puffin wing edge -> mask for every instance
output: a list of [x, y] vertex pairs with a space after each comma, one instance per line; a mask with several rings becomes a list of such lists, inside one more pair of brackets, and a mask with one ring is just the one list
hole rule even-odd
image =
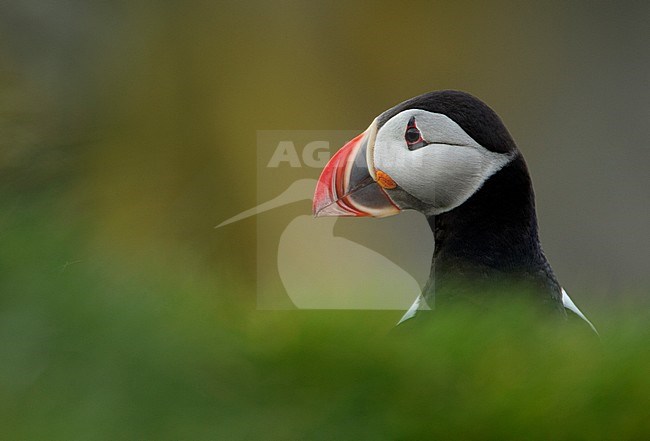
[[414, 317], [420, 307], [421, 303], [423, 299], [422, 295], [420, 293], [416, 299], [409, 309], [406, 312], [399, 321], [396, 326], [400, 325], [401, 323]]
[[585, 321], [598, 336], [599, 334], [594, 326], [579, 309], [571, 299], [563, 287], [562, 290], [562, 302], [565, 308], [573, 312]]

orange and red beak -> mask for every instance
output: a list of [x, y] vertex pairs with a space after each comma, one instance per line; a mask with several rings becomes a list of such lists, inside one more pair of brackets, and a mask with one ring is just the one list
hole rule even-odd
[[373, 123], [367, 130], [347, 143], [332, 157], [323, 170], [317, 184], [313, 200], [313, 213], [315, 217], [326, 216], [352, 216], [357, 217], [364, 216], [383, 217], [397, 214], [400, 210], [387, 194], [386, 189], [395, 188], [397, 184], [385, 173], [379, 170], [374, 170], [372, 163], [372, 152], [377, 125]]

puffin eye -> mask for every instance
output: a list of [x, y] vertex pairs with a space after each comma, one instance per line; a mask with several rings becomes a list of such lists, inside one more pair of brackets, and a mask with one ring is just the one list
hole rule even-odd
[[420, 130], [416, 127], [415, 117], [413, 116], [409, 121], [407, 125], [406, 131], [404, 136], [407, 144], [408, 149], [412, 151], [423, 147], [429, 144], [422, 138]]
[[413, 128], [408, 128], [405, 134], [405, 138], [407, 142], [407, 143], [411, 144], [415, 143], [420, 139], [421, 135], [419, 129], [412, 127]]

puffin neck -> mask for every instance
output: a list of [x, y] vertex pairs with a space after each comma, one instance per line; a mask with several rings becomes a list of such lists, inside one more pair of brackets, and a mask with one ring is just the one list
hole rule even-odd
[[482, 187], [464, 203], [451, 211], [427, 218], [434, 233], [435, 241], [434, 263], [437, 268], [461, 268], [463, 274], [474, 268], [482, 273], [493, 270], [502, 274], [530, 273], [546, 263], [539, 241], [533, 188], [526, 164], [520, 153], [512, 161], [486, 181]]

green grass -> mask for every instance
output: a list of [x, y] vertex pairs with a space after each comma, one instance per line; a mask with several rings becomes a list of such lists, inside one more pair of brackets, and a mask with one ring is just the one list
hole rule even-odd
[[591, 314], [603, 337], [599, 341], [578, 325], [561, 326], [535, 317], [524, 305], [504, 306], [499, 313], [480, 318], [464, 310], [437, 316], [424, 326], [391, 331], [399, 312], [313, 311], [255, 311], [249, 284], [240, 284], [236, 274], [216, 275], [179, 260], [128, 258], [93, 245], [82, 221], [59, 215], [53, 196], [35, 200], [5, 198], [0, 224], [0, 421], [3, 440], [204, 440], [465, 439], [568, 439], [650, 439], [650, 333], [648, 309], [607, 309]]

